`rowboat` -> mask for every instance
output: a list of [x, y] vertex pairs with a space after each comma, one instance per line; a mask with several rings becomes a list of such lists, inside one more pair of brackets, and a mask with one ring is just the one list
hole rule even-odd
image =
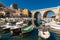
[[50, 35], [49, 31], [41, 30], [39, 30], [39, 34], [38, 34], [41, 38], [46, 39], [47, 39], [51, 36]]

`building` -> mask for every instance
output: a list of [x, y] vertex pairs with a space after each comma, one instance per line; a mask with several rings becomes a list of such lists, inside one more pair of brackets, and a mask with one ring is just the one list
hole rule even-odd
[[0, 18], [9, 17], [14, 17], [12, 18], [18, 17], [22, 17], [20, 16], [24, 17], [28, 16], [28, 12], [29, 13], [28, 9], [24, 8], [18, 8], [18, 5], [17, 4], [13, 4], [9, 6], [11, 7], [7, 7], [1, 3], [0, 4]]

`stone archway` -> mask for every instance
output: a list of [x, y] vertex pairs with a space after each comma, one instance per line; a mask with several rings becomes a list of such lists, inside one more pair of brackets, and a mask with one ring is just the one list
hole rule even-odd
[[43, 16], [43, 18], [55, 18], [55, 14], [54, 11], [48, 10], [50, 11], [46, 11]]
[[40, 26], [41, 22], [40, 20], [41, 14], [40, 12], [36, 12], [34, 15], [34, 18], [37, 20], [34, 20], [34, 24], [37, 26]]

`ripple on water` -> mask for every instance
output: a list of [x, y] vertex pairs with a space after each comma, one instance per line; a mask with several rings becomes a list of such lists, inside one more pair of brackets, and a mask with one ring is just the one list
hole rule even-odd
[[29, 33], [25, 35], [22, 35], [25, 37], [17, 36], [12, 36], [8, 33], [4, 34], [2, 34], [2, 40], [38, 40], [38, 29], [34, 28], [33, 32]]

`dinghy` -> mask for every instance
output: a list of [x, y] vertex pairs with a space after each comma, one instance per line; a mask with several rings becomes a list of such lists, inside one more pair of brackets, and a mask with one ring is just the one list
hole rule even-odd
[[39, 34], [38, 34], [41, 38], [46, 39], [47, 39], [51, 36], [50, 35], [49, 31], [39, 30]]

